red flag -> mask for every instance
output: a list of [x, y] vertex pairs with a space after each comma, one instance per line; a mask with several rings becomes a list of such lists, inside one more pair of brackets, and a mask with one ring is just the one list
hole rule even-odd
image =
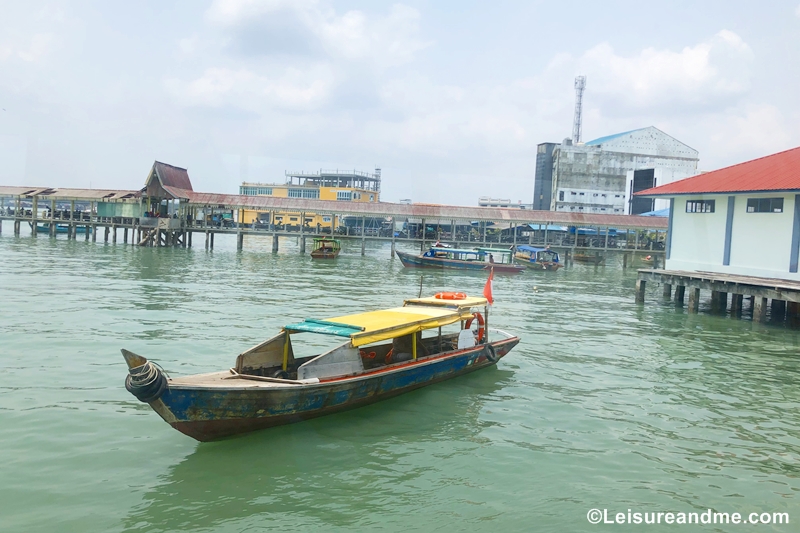
[[491, 268], [489, 276], [483, 290], [483, 295], [488, 301], [490, 305], [494, 303], [493, 294], [493, 268]]

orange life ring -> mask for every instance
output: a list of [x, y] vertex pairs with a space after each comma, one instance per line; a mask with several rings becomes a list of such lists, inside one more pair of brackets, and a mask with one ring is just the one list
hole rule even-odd
[[454, 300], [462, 300], [467, 298], [467, 295], [465, 293], [457, 292], [439, 292], [434, 295], [435, 299]]
[[476, 336], [476, 343], [481, 343], [484, 337], [485, 331], [485, 320], [482, 314], [478, 312], [472, 314], [472, 318], [468, 319], [465, 325], [465, 329], [470, 329], [473, 322], [473, 319], [477, 319], [478, 324], [478, 328]]

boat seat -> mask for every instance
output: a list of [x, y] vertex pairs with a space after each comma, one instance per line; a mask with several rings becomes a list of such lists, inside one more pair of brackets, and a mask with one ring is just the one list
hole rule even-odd
[[475, 346], [475, 337], [471, 330], [465, 329], [460, 331], [458, 338], [457, 348], [458, 350], [470, 348]]

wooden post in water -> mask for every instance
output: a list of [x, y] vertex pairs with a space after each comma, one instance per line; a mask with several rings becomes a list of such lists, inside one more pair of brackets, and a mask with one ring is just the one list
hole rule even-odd
[[210, 237], [210, 233], [208, 229], [206, 229], [205, 234], [205, 250], [207, 250], [209, 249]]
[[665, 284], [667, 283], [663, 284], [663, 297], [668, 300], [671, 298], [672, 287], [671, 284]]
[[697, 313], [699, 309], [700, 289], [698, 288], [689, 288], [688, 311], [690, 313]]
[[115, 224], [113, 224], [112, 227], [112, 232], [113, 234], [112, 241], [115, 245], [117, 241], [117, 228]]
[[193, 247], [192, 246], [192, 239], [193, 231], [189, 230], [188, 229], [185, 235], [186, 245], [189, 248]]
[[365, 257], [365, 240], [366, 236], [365, 227], [365, 216], [362, 215], [362, 234], [361, 251], [361, 255]]
[[394, 228], [392, 230], [391, 252], [391, 257], [394, 258], [396, 254], [396, 238]]
[[123, 243], [127, 245], [128, 243], [128, 229], [129, 228], [125, 227], [123, 233]]
[[737, 316], [741, 314], [742, 309], [743, 305], [743, 294], [732, 294], [731, 301], [731, 313], [733, 316]]
[[278, 233], [273, 233], [272, 252], [273, 253], [277, 253], [279, 250], [279, 238], [277, 234]]
[[215, 234], [216, 233], [212, 232], [210, 234], [210, 250], [213, 250], [214, 246], [214, 242]]
[[623, 270], [627, 269], [628, 263], [628, 254], [629, 253], [625, 252], [623, 254], [623, 266], [622, 264]]
[[109, 238], [110, 228], [109, 226], [105, 226], [104, 242], [108, 243]]
[[753, 296], [753, 322], [764, 322], [766, 318], [767, 298], [763, 297], [759, 297]]
[[786, 301], [773, 299], [771, 302], [771, 315], [772, 321], [784, 321], [786, 314]]
[[96, 224], [92, 224], [91, 226], [92, 238], [92, 242], [96, 242], [97, 234], [97, 226]]
[[683, 305], [684, 301], [685, 286], [683, 285], [677, 285], [675, 289], [674, 298], [675, 303], [679, 305]]
[[301, 254], [305, 254], [306, 250], [306, 238], [305, 236], [301, 236], [300, 239], [300, 252]]
[[[237, 250], [240, 251], [243, 249], [243, 239], [244, 235], [242, 231], [240, 230], [237, 234]], [[305, 252], [304, 251], [305, 237], [301, 237], [302, 242], [301, 253]]]
[[637, 279], [635, 289], [635, 303], [643, 303], [644, 301], [646, 285], [646, 281], [641, 279]]

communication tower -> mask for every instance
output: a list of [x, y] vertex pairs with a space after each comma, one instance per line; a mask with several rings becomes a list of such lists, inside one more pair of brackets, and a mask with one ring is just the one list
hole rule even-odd
[[581, 142], [582, 124], [582, 98], [586, 83], [586, 76], [577, 76], [574, 83], [576, 94], [572, 140], [576, 144]]

